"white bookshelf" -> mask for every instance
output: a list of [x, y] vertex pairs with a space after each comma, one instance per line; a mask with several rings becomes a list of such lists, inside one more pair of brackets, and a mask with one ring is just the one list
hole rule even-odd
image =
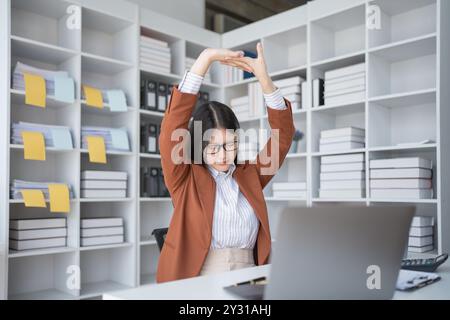
[[[443, 199], [450, 189], [448, 163], [450, 159], [450, 144], [445, 138], [450, 132], [446, 119], [450, 118], [447, 105], [450, 101], [447, 88], [450, 83], [448, 31], [449, 3], [442, 0], [341, 0], [317, 0], [300, 7], [221, 35], [155, 13], [125, 1], [117, 0], [106, 3], [90, 0], [81, 2], [81, 29], [69, 30], [65, 27], [67, 7], [80, 1], [50, 0], [6, 0], [0, 6], [0, 38], [7, 41], [0, 46], [0, 59], [7, 62], [0, 78], [0, 104], [11, 108], [1, 108], [0, 119], [0, 148], [6, 156], [0, 159], [0, 183], [2, 198], [0, 202], [0, 278], [6, 286], [0, 288], [0, 297], [11, 299], [84, 299], [95, 297], [105, 292], [154, 283], [159, 251], [151, 230], [169, 226], [173, 207], [171, 199], [166, 197], [146, 198], [140, 195], [139, 173], [142, 166], [160, 166], [160, 155], [140, 153], [140, 122], [161, 123], [163, 113], [140, 109], [140, 79], [144, 77], [167, 83], [179, 83], [185, 69], [185, 57], [195, 58], [206, 47], [220, 47], [254, 50], [258, 40], [263, 43], [270, 75], [276, 80], [298, 75], [308, 80], [321, 76], [328, 70], [363, 62], [367, 65], [367, 99], [342, 105], [332, 105], [294, 111], [294, 123], [305, 135], [297, 152], [288, 155], [281, 169], [264, 191], [272, 233], [275, 239], [279, 214], [286, 205], [311, 206], [326, 206], [339, 204], [376, 206], [406, 203], [414, 205], [418, 214], [431, 215], [437, 218], [434, 254], [450, 251], [450, 207]], [[413, 200], [371, 199], [369, 192], [363, 199], [322, 199], [318, 197], [320, 156], [339, 153], [319, 152], [319, 134], [321, 130], [337, 128], [348, 124], [366, 128], [366, 147], [344, 153], [365, 153], [367, 168], [369, 159], [385, 157], [420, 155], [434, 162], [434, 199]], [[11, 89], [10, 72], [18, 60], [40, 67], [66, 70], [76, 81], [76, 101], [72, 104], [62, 103], [49, 96], [46, 110], [26, 106], [24, 92]], [[15, 252], [8, 250], [9, 219], [31, 217], [68, 217], [68, 247]], [[11, 144], [9, 128], [14, 121], [26, 121], [70, 126], [74, 137], [75, 149], [67, 151], [47, 148], [47, 162], [24, 161], [23, 146]], [[15, 178], [34, 180], [55, 180], [71, 183], [75, 193], [69, 214], [54, 214], [45, 209], [25, 208], [22, 200], [9, 200], [9, 181]], [[80, 132], [83, 125], [126, 127], [130, 138], [131, 152], [107, 152], [108, 163], [104, 165], [89, 163], [87, 150], [81, 149]], [[125, 199], [80, 199], [80, 172], [86, 169], [124, 170], [128, 172], [128, 193]], [[125, 243], [112, 245], [89, 247], [80, 247], [80, 218], [110, 216], [124, 218]], [[170, 74], [143, 69], [139, 64], [139, 34], [169, 42], [172, 57]], [[107, 105], [103, 110], [90, 109], [81, 98], [81, 83], [103, 88], [121, 88], [127, 95], [128, 108], [124, 112], [112, 113]], [[229, 104], [230, 99], [248, 94], [248, 85], [256, 79], [247, 79], [236, 83], [222, 84], [220, 65], [212, 65], [212, 82], [205, 82], [201, 89], [210, 93], [210, 99]], [[307, 185], [307, 197], [303, 199], [272, 197], [272, 182], [305, 181]], [[382, 8], [382, 30], [366, 30], [366, 8], [374, 3]], [[80, 289], [67, 289], [68, 266], [80, 266]], [[267, 115], [242, 121], [240, 127], [269, 129]], [[432, 138], [433, 144], [401, 146], [396, 144]]]

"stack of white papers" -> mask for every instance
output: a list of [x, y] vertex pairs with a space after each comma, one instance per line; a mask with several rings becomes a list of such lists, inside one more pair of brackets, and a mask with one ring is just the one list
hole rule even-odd
[[126, 128], [111, 128], [107, 127], [87, 126], [82, 126], [81, 130], [82, 144], [82, 149], [88, 149], [87, 136], [98, 136], [103, 137], [105, 144], [106, 150], [125, 151], [130, 151], [128, 135]]
[[366, 84], [365, 80], [366, 76], [366, 64], [364, 63], [325, 72], [324, 95], [326, 105], [344, 104], [365, 99]]
[[[186, 57], [185, 60], [185, 68], [186, 70], [190, 70], [194, 63], [195, 63], [196, 59], [188, 57]], [[212, 83], [211, 73], [211, 69], [209, 68], [204, 77], [204, 81]]]
[[247, 95], [248, 96], [244, 96], [231, 99], [230, 104], [230, 105], [236, 116], [239, 120], [244, 120], [248, 119], [250, 114], [249, 103], [249, 96]]
[[144, 36], [140, 36], [140, 66], [144, 69], [149, 71], [153, 71], [161, 73], [171, 73], [171, 51], [169, 46], [167, 42], [159, 40]]
[[320, 144], [319, 148], [320, 152], [324, 152], [347, 151], [352, 149], [365, 148], [365, 129], [358, 128], [354, 127], [346, 127], [348, 128], [343, 128], [328, 130], [321, 131], [320, 136]]
[[39, 219], [24, 219], [10, 220], [9, 241], [9, 248], [15, 250], [21, 250], [38, 249], [54, 247], [62, 247], [66, 246], [67, 231], [66, 218], [41, 218]]
[[98, 245], [104, 245], [122, 243], [124, 242], [124, 235], [123, 218], [90, 218], [86, 219], [81, 219], [81, 245], [82, 247]]
[[298, 76], [294, 76], [296, 77], [292, 77], [275, 81], [274, 80], [274, 85], [280, 89], [283, 97], [291, 102], [291, 106], [293, 110], [297, 110], [302, 108], [302, 102], [301, 85], [305, 80]]
[[280, 182], [278, 183], [273, 183], [272, 186], [273, 192], [273, 196], [279, 198], [291, 198], [306, 199], [306, 182]]
[[[33, 189], [42, 191], [45, 199], [49, 199], [49, 195], [48, 186], [50, 184], [59, 184], [62, 182], [36, 182], [14, 179], [11, 184], [10, 189], [10, 195], [11, 199], [23, 199], [22, 195], [21, 190], [27, 189], [25, 190]], [[74, 199], [74, 195], [72, 187], [70, 184], [67, 184], [69, 191], [69, 197]]]
[[319, 194], [319, 198], [361, 198], [365, 196], [365, 170], [364, 153], [356, 153], [356, 154], [324, 156], [321, 157], [320, 189]]
[[369, 164], [370, 170], [370, 192], [372, 198], [407, 199], [429, 199], [433, 198], [432, 173], [432, 161], [418, 157], [403, 157], [401, 158], [378, 159], [370, 160]]
[[81, 172], [81, 198], [125, 198], [127, 194], [127, 173], [120, 171], [97, 171], [87, 170]]
[[11, 144], [23, 144], [22, 132], [25, 131], [36, 132], [40, 132], [44, 137], [46, 147], [54, 147], [60, 149], [73, 149], [73, 143], [71, 131], [69, 127], [65, 126], [60, 126], [39, 124], [24, 122], [21, 121], [12, 125], [11, 140]]
[[434, 217], [419, 216], [415, 216], [412, 221], [410, 230], [409, 235], [408, 250], [409, 252], [420, 253], [427, 252], [433, 250], [434, 246], [433, 247], [434, 229]]

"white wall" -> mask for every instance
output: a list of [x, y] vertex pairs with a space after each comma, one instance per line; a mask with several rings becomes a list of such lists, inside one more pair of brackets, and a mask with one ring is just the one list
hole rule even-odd
[[137, 4], [144, 8], [151, 10], [197, 26], [204, 28], [205, 12], [205, 0], [167, 0], [163, 1], [157, 0], [127, 0]]

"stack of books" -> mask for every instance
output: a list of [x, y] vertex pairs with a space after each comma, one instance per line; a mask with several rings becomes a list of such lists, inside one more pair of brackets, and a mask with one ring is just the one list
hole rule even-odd
[[155, 39], [145, 36], [140, 35], [140, 67], [147, 71], [151, 71], [161, 73], [171, 73], [171, 51], [169, 46], [167, 42]]
[[365, 197], [365, 170], [364, 153], [354, 153], [356, 154], [351, 154], [327, 156], [321, 156], [320, 186], [319, 197], [322, 198], [361, 198]]
[[[10, 185], [10, 195], [11, 199], [23, 199], [22, 195], [21, 190], [30, 190], [28, 189], [41, 190], [43, 193], [45, 199], [49, 199], [49, 195], [48, 186], [50, 184], [62, 184], [59, 182], [37, 182], [14, 179]], [[71, 185], [67, 184], [69, 191], [69, 197], [74, 199], [74, 193]]]
[[81, 172], [81, 198], [126, 198], [127, 194], [127, 172], [119, 171], [102, 171], [86, 170]]
[[320, 142], [319, 151], [324, 152], [347, 151], [353, 149], [365, 148], [365, 129], [353, 127], [347, 127], [343, 128], [321, 131], [320, 136]]
[[261, 86], [258, 82], [248, 83], [249, 111], [249, 116], [252, 117], [258, 117], [262, 116], [266, 114], [266, 106]]
[[81, 126], [81, 133], [82, 143], [81, 147], [84, 149], [88, 149], [87, 136], [94, 136], [103, 137], [105, 145], [106, 150], [119, 151], [130, 151], [130, 147], [129, 142], [127, 130], [126, 128], [112, 128], [108, 127], [88, 126]]
[[39, 249], [55, 247], [65, 247], [67, 242], [67, 233], [66, 218], [41, 218], [37, 219], [24, 219], [10, 220], [9, 241], [9, 249], [20, 251], [20, 250]]
[[337, 105], [349, 103], [365, 99], [366, 94], [366, 84], [365, 80], [366, 76], [366, 63], [361, 63], [359, 64], [325, 72], [324, 91], [324, 95], [325, 105]]
[[124, 242], [124, 233], [123, 218], [88, 218], [84, 219], [81, 219], [81, 247], [100, 245], [104, 245], [115, 244]]
[[230, 104], [231, 107], [236, 116], [239, 120], [245, 120], [249, 118], [250, 116], [249, 100], [249, 96], [241, 96], [243, 97], [239, 97], [231, 99]]
[[302, 97], [301, 88], [302, 84], [305, 80], [298, 76], [294, 76], [296, 77], [292, 77], [274, 81], [274, 85], [280, 89], [282, 94], [285, 99], [289, 100], [291, 104], [292, 110], [297, 110], [302, 109]]
[[417, 216], [413, 218], [409, 234], [408, 249], [409, 252], [422, 253], [430, 251], [434, 249], [433, 245], [434, 231], [434, 217]]
[[222, 65], [223, 69], [223, 73], [222, 74], [223, 80], [222, 80], [224, 85], [231, 84], [244, 80], [244, 72], [238, 68], [226, 65]]
[[[196, 59], [194, 58], [186, 57], [185, 60], [185, 66], [186, 70], [190, 70], [194, 63], [195, 63]], [[209, 68], [205, 75], [203, 81], [211, 83], [212, 81], [211, 74], [210, 70], [212, 70]]]
[[273, 197], [280, 198], [289, 198], [302, 199], [306, 199], [306, 182], [280, 182], [276, 183], [273, 183], [272, 186], [273, 193]]
[[247, 160], [251, 160], [255, 159], [258, 153], [258, 143], [256, 142], [241, 142], [243, 143], [239, 143], [237, 157], [238, 161], [242, 161], [243, 162]]
[[73, 149], [73, 139], [70, 127], [66, 126], [47, 125], [41, 124], [31, 123], [20, 121], [16, 123], [13, 123], [11, 133], [11, 144], [23, 144], [22, 132], [26, 131], [37, 132], [42, 133], [46, 147], [51, 147], [69, 149]]
[[370, 160], [369, 164], [370, 170], [370, 193], [372, 198], [407, 199], [433, 199], [432, 172], [433, 163], [430, 160], [418, 157], [403, 157], [401, 158], [379, 159]]

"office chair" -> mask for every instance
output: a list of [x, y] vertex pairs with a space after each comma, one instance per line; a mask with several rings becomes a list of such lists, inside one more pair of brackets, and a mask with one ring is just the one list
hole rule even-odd
[[152, 235], [154, 235], [156, 239], [158, 247], [161, 253], [163, 247], [166, 235], [168, 231], [168, 228], [157, 228], [152, 231]]

